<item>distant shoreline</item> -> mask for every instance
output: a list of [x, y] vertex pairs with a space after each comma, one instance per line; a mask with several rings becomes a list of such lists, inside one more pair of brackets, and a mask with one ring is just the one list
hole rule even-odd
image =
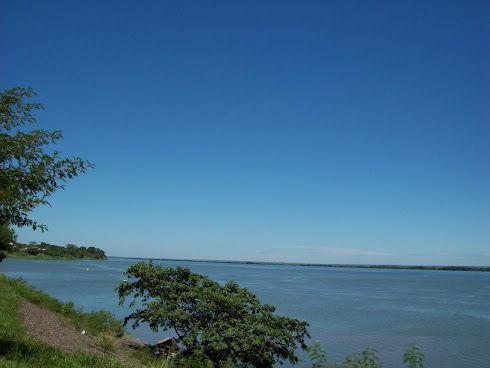
[[75, 257], [63, 256], [58, 257], [48, 256], [43, 254], [33, 255], [27, 254], [11, 253], [7, 253], [7, 258], [16, 259], [23, 259], [46, 260], [69, 261], [91, 260], [89, 261], [105, 261], [106, 259], [86, 257], [79, 258]]
[[427, 266], [405, 265], [368, 265], [346, 264], [323, 264], [301, 263], [279, 262], [240, 261], [222, 260], [206, 260], [184, 259], [153, 258], [143, 257], [131, 257], [107, 256], [111, 258], [143, 260], [174, 261], [188, 262], [205, 263], [243, 264], [258, 265], [290, 266], [314, 267], [333, 268], [350, 268], [373, 269], [389, 269], [412, 270], [425, 270], [448, 271], [467, 271], [490, 272], [490, 267], [486, 266]]
[[7, 258], [27, 259], [50, 260], [62, 260], [66, 261], [75, 260], [106, 260], [106, 256], [104, 251], [98, 248], [92, 247], [79, 247], [73, 244], [68, 244], [65, 246], [59, 246], [42, 242], [39, 244], [32, 242], [28, 244], [17, 243], [12, 245], [7, 254]]

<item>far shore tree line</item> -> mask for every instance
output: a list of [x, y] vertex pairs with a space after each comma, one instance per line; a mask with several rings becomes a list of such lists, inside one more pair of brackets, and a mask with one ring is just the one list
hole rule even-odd
[[11, 245], [7, 253], [9, 256], [22, 256], [24, 253], [32, 256], [44, 255], [51, 258], [70, 259], [88, 259], [103, 260], [107, 259], [104, 251], [98, 248], [92, 246], [88, 247], [83, 246], [79, 247], [73, 244], [68, 244], [64, 246], [53, 245], [43, 242], [39, 244], [35, 242], [31, 242], [28, 244], [16, 243]]

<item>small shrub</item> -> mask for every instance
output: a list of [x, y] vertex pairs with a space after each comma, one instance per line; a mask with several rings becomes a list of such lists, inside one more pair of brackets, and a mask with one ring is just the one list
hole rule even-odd
[[167, 357], [165, 358], [160, 359], [153, 361], [155, 362], [148, 363], [148, 367], [151, 368], [175, 368], [175, 366], [172, 358], [171, 357]]
[[421, 351], [420, 353], [420, 348], [411, 344], [406, 344], [405, 347], [409, 349], [405, 350], [403, 363], [408, 363], [408, 367], [411, 368], [423, 368], [423, 366], [422, 362], [425, 358], [425, 356]]
[[95, 343], [103, 349], [108, 352], [114, 352], [116, 351], [116, 347], [114, 341], [110, 338], [106, 336], [99, 336], [95, 338]]
[[74, 310], [74, 304], [72, 301], [68, 301], [62, 305], [62, 312], [65, 316], [73, 314]]
[[320, 341], [316, 341], [313, 345], [307, 348], [307, 351], [311, 361], [312, 361], [312, 368], [321, 368], [326, 367], [327, 363], [326, 353], [324, 349], [322, 347]]
[[351, 368], [381, 368], [382, 364], [377, 356], [378, 351], [374, 349], [368, 347], [361, 353], [356, 353], [346, 356], [343, 366]]
[[81, 309], [77, 309], [70, 317], [73, 323], [77, 328], [86, 330], [92, 334], [103, 333], [109, 333], [119, 337], [123, 336], [124, 332], [124, 329], [121, 322], [115, 318], [113, 313], [103, 310], [84, 313]]
[[33, 248], [29, 248], [27, 251], [28, 254], [33, 255], [38, 255], [40, 253], [38, 249]]

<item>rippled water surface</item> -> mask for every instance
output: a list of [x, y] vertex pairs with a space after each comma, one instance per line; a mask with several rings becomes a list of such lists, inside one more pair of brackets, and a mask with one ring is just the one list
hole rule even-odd
[[[329, 363], [341, 362], [345, 355], [371, 347], [377, 349], [385, 367], [402, 367], [403, 344], [411, 343], [418, 345], [426, 355], [425, 367], [437, 368], [490, 367], [490, 273], [462, 272], [336, 268], [184, 262], [176, 261], [155, 261], [169, 267], [182, 266], [203, 274], [218, 282], [234, 281], [257, 295], [262, 303], [272, 304], [277, 307], [277, 313], [308, 321], [313, 340], [320, 340], [328, 354]], [[106, 261], [53, 261], [6, 259], [0, 265], [0, 272], [12, 277], [22, 277], [34, 286], [63, 301], [71, 300], [86, 310], [106, 309], [113, 312], [121, 319], [128, 314], [128, 307], [120, 306], [114, 288], [125, 278], [123, 272], [138, 260], [117, 258], [111, 258]], [[171, 334], [170, 330], [156, 334], [143, 326], [133, 332], [133, 336], [142, 341], [155, 342]], [[295, 365], [299, 367], [312, 367], [306, 362]]]

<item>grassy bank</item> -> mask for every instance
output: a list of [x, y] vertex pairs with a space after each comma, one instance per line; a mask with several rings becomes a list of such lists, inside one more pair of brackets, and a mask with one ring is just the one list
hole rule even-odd
[[[41, 368], [50, 367], [57, 368], [78, 367], [124, 368], [137, 367], [170, 368], [169, 364], [163, 360], [157, 361], [153, 359], [141, 349], [132, 352], [119, 350], [115, 342], [123, 333], [120, 322], [115, 320], [110, 313], [102, 311], [90, 313], [84, 313], [79, 310], [75, 310], [72, 303], [62, 303], [56, 299], [34, 289], [21, 280], [8, 278], [0, 273], [0, 368]], [[68, 323], [76, 327], [77, 331], [84, 330], [96, 346], [100, 348], [100, 353], [88, 353], [80, 350], [70, 353], [41, 342], [29, 336], [23, 324], [23, 317], [19, 311], [26, 302], [30, 302], [47, 310], [55, 312]]]

